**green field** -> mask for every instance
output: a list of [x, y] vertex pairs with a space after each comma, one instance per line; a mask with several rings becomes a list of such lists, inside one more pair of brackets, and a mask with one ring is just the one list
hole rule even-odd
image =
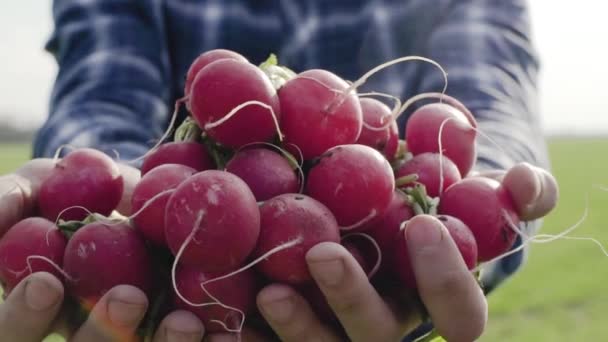
[[[608, 324], [606, 320], [608, 308], [608, 285], [608, 259], [597, 245], [589, 241], [561, 240], [546, 244], [536, 244], [533, 248], [528, 261], [523, 269], [489, 297], [490, 313], [488, 328], [482, 340], [487, 341], [602, 341], [608, 339]], [[608, 186], [608, 139], [554, 139], [549, 144], [553, 167], [553, 172], [560, 185], [560, 201], [557, 208], [545, 221], [542, 233], [555, 234], [568, 228], [582, 217], [588, 201], [589, 215], [582, 225], [570, 235], [582, 237], [592, 237], [608, 246], [608, 193], [593, 187], [594, 183]], [[11, 171], [28, 158], [29, 149], [22, 145], [0, 145], [0, 174]]]

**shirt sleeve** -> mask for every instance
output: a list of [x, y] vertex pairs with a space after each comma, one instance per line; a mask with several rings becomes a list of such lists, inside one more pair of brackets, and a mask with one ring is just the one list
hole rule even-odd
[[[477, 139], [478, 161], [475, 169], [506, 169], [518, 162], [527, 162], [543, 167], [549, 167], [546, 149], [541, 127], [541, 120], [538, 103], [537, 81], [539, 69], [539, 60], [531, 35], [531, 27], [528, 8], [525, 0], [468, 0], [464, 1], [453, 1], [441, 22], [425, 41], [421, 50], [425, 56], [437, 61], [448, 73], [448, 94], [463, 102], [476, 118], [481, 132]], [[434, 68], [427, 66], [420, 68], [418, 93], [442, 91], [444, 83], [443, 76]]]
[[55, 56], [58, 66], [58, 74], [52, 91], [49, 116], [34, 140], [34, 157], [52, 156], [60, 146], [93, 147], [112, 155], [117, 152], [121, 161], [141, 156], [162, 134], [168, 120], [171, 78], [162, 25], [162, 17], [158, 1], [104, 0], [79, 1], [65, 0], [54, 0], [53, 7], [54, 30], [46, 49]]

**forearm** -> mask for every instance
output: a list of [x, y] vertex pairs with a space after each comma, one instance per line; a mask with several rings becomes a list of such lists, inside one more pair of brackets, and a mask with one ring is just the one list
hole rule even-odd
[[[423, 49], [424, 55], [440, 63], [448, 74], [448, 93], [466, 105], [476, 118], [480, 132], [477, 139], [478, 161], [476, 170], [497, 169], [506, 169], [520, 162], [526, 162], [547, 168], [549, 164], [541, 127], [538, 99], [537, 81], [539, 64], [534, 45], [531, 41], [530, 27], [527, 9], [524, 1], [455, 1], [452, 10], [432, 34]], [[438, 70], [423, 66], [417, 93], [439, 90], [443, 88], [443, 79]]]
[[59, 68], [51, 99], [49, 118], [37, 134], [34, 146], [34, 156], [52, 156], [61, 145], [98, 148], [111, 155], [116, 151], [123, 160], [141, 155], [162, 133], [167, 123], [169, 110], [170, 78], [161, 30], [154, 18], [154, 5], [123, 0], [81, 2], [62, 0], [55, 0], [53, 10], [55, 29], [47, 48], [56, 58]]

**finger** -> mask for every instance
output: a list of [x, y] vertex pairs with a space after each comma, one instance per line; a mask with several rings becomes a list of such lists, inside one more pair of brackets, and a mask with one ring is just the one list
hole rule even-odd
[[35, 200], [37, 196], [39, 188], [49, 175], [56, 164], [53, 159], [47, 158], [38, 158], [29, 161], [20, 168], [15, 171], [15, 174], [21, 176], [29, 182], [29, 187], [31, 190], [31, 199]]
[[156, 342], [197, 342], [201, 341], [204, 335], [204, 327], [200, 320], [193, 314], [187, 311], [180, 310], [171, 313], [162, 320], [155, 334], [153, 341]]
[[30, 214], [35, 205], [38, 192], [41, 183], [48, 175], [54, 164], [51, 159], [35, 159], [30, 161], [12, 174], [0, 177], [0, 236], [2, 236], [6, 231], [20, 220]]
[[9, 175], [7, 176], [0, 177], [0, 238], [9, 229], [25, 216], [27, 211], [26, 198], [26, 194], [29, 193], [29, 186], [26, 180], [19, 176], [15, 175]]
[[406, 239], [419, 293], [439, 334], [449, 341], [472, 341], [477, 339], [484, 330], [487, 319], [487, 303], [481, 290], [473, 276], [467, 268], [455, 244], [445, 227], [436, 218], [426, 215], [418, 215], [409, 221], [405, 229]]
[[401, 329], [396, 317], [368, 280], [367, 276], [352, 255], [341, 245], [334, 243], [320, 243], [314, 247], [307, 253], [306, 258], [311, 274], [315, 279], [331, 307], [349, 336], [354, 341], [386, 341], [397, 340], [402, 333]]
[[273, 340], [254, 331], [245, 327], [239, 338], [236, 334], [230, 333], [218, 333], [207, 336], [204, 340], [206, 342], [268, 342]]
[[307, 302], [296, 291], [289, 287], [284, 285], [275, 284], [265, 288], [258, 294], [257, 301], [258, 306], [262, 314], [282, 341], [308, 341], [312, 340], [319, 341], [338, 341], [337, 337], [324, 325], [320, 321], [316, 316]]
[[39, 342], [48, 334], [49, 329], [61, 307], [64, 293], [64, 289], [60, 281], [49, 273], [43, 272], [39, 272], [29, 276], [19, 283], [11, 292], [4, 303], [0, 304], [0, 331], [2, 335], [2, 341]]
[[141, 172], [137, 169], [128, 165], [118, 163], [119, 170], [123, 179], [123, 191], [120, 203], [118, 204], [117, 209], [118, 212], [125, 216], [130, 216], [132, 213], [131, 203], [132, 201], [132, 195], [135, 188], [141, 177]]
[[522, 163], [512, 167], [506, 174], [502, 182], [509, 192], [513, 200], [520, 217], [524, 217], [528, 215], [531, 209], [537, 200], [541, 192], [541, 181], [540, 176], [530, 164], [526, 163]]
[[550, 212], [555, 206], [557, 199], [557, 184], [554, 178], [551, 174], [544, 170], [526, 163], [522, 163], [511, 168], [502, 181], [503, 185], [508, 189], [514, 201], [520, 217], [523, 220], [533, 220], [544, 216]]
[[544, 217], [556, 207], [559, 196], [559, 192], [557, 182], [553, 175], [541, 168], [535, 167], [536, 171], [540, 175], [541, 183], [541, 188], [540, 193], [535, 204], [525, 219], [529, 220]]
[[148, 302], [144, 293], [135, 287], [128, 285], [121, 285], [113, 288], [101, 298], [92, 310], [87, 320], [74, 336], [72, 342], [121, 341], [127, 341], [131, 340], [137, 327], [144, 315], [147, 308]]

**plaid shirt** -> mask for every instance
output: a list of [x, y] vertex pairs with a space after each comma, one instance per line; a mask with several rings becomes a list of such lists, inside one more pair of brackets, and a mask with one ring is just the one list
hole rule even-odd
[[[298, 71], [313, 68], [328, 69], [347, 80], [354, 80], [373, 67], [389, 60], [406, 55], [420, 55], [438, 61], [449, 73], [448, 93], [463, 102], [476, 117], [481, 131], [491, 138], [479, 137], [477, 169], [498, 168], [505, 169], [517, 162], [525, 161], [545, 167], [549, 167], [541, 129], [537, 95], [538, 60], [531, 37], [528, 9], [524, 0], [157, 0], [54, 0], [53, 12], [55, 29], [47, 47], [59, 63], [59, 71], [52, 95], [49, 118], [36, 136], [34, 156], [51, 156], [60, 145], [90, 146], [109, 152], [116, 149], [124, 160], [144, 154], [166, 127], [175, 100], [183, 95], [184, 79], [189, 65], [201, 52], [216, 48], [234, 49], [256, 64], [266, 59], [270, 53], [277, 53], [280, 63]], [[407, 98], [422, 92], [441, 91], [444, 80], [436, 68], [421, 62], [409, 62], [393, 66], [373, 76], [361, 90], [381, 91]], [[483, 280], [489, 290], [518, 269], [526, 252], [516, 254], [487, 268]], [[539, 222], [534, 223], [529, 230], [537, 229]], [[408, 116], [402, 115], [400, 127]]]

